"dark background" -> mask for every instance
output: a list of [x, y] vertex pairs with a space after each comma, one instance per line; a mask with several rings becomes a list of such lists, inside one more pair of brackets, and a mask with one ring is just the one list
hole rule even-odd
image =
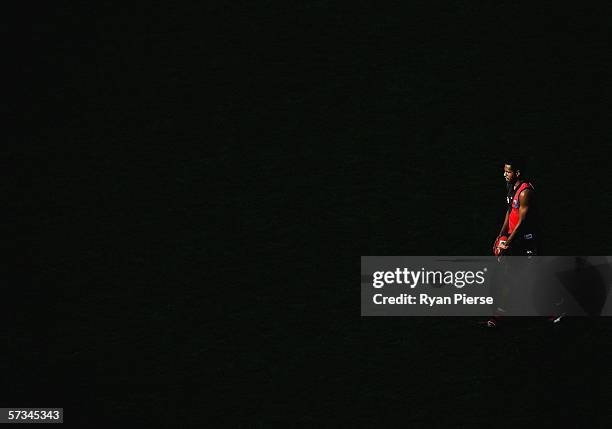
[[541, 321], [524, 320], [501, 332], [484, 331], [472, 318], [360, 318], [358, 294], [359, 255], [487, 255], [503, 219], [505, 184], [502, 175], [504, 157], [520, 154], [527, 158], [544, 219], [546, 255], [607, 255], [612, 237], [606, 223], [611, 206], [607, 150], [609, 85], [606, 11], [584, 5], [563, 9], [555, 4], [425, 2], [339, 5], [320, 1], [299, 5], [265, 3], [208, 3], [180, 8], [159, 3], [137, 10], [122, 4], [47, 4], [22, 15], [9, 68], [18, 78], [9, 85], [9, 120], [21, 129], [5, 155], [12, 168], [5, 179], [9, 220], [4, 229], [20, 280], [7, 285], [7, 370], [3, 403], [7, 406], [64, 406], [68, 422], [129, 419], [155, 424], [270, 426], [273, 422], [315, 426], [362, 423], [367, 426], [453, 427], [579, 424], [602, 428], [610, 424], [609, 321], [575, 319], [554, 328]]

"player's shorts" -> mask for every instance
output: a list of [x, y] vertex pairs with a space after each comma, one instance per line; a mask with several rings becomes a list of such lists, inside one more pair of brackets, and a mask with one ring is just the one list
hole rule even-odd
[[539, 250], [539, 244], [535, 234], [529, 233], [515, 239], [511, 244], [507, 255], [512, 256], [536, 256], [540, 253]]

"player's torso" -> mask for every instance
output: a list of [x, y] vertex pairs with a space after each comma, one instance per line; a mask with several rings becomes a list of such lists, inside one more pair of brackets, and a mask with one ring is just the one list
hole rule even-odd
[[522, 235], [531, 238], [536, 234], [537, 226], [537, 204], [535, 196], [535, 190], [532, 184], [528, 182], [523, 182], [517, 185], [519, 186], [512, 187], [507, 196], [506, 199], [509, 211], [509, 233], [512, 233], [519, 221], [520, 195], [525, 189], [529, 189], [531, 193], [529, 201], [529, 208], [521, 226], [522, 231]]

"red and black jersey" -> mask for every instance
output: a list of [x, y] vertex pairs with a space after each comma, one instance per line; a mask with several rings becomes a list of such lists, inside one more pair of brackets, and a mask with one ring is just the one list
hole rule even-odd
[[[535, 198], [531, 198], [527, 214], [521, 225], [519, 233], [515, 237], [508, 253], [510, 255], [536, 255], [540, 253], [540, 242], [539, 217], [537, 203]], [[520, 204], [520, 194], [526, 189], [530, 189], [531, 192], [535, 192], [535, 188], [530, 182], [522, 181], [510, 186], [507, 194], [508, 214], [508, 235], [512, 234], [518, 224]]]
[[[519, 220], [519, 209], [520, 205], [519, 198], [520, 194], [524, 191], [522, 190], [529, 189], [534, 192], [534, 188], [532, 184], [528, 182], [522, 182], [514, 192], [514, 196], [510, 197], [510, 193], [507, 197], [507, 201], [509, 205], [509, 219], [508, 234], [511, 234], [514, 230]], [[528, 213], [527, 217], [529, 218], [533, 217], [532, 213]], [[525, 219], [524, 222], [528, 222], [529, 219]], [[529, 232], [535, 232], [534, 230]], [[528, 226], [526, 223], [525, 227]], [[525, 229], [522, 231], [526, 231]]]

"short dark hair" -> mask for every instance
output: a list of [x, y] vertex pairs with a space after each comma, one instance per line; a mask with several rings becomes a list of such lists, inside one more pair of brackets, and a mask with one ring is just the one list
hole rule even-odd
[[513, 171], [521, 171], [522, 174], [525, 174], [525, 164], [524, 160], [518, 157], [514, 157], [510, 158], [506, 158], [505, 164], [510, 165]]

